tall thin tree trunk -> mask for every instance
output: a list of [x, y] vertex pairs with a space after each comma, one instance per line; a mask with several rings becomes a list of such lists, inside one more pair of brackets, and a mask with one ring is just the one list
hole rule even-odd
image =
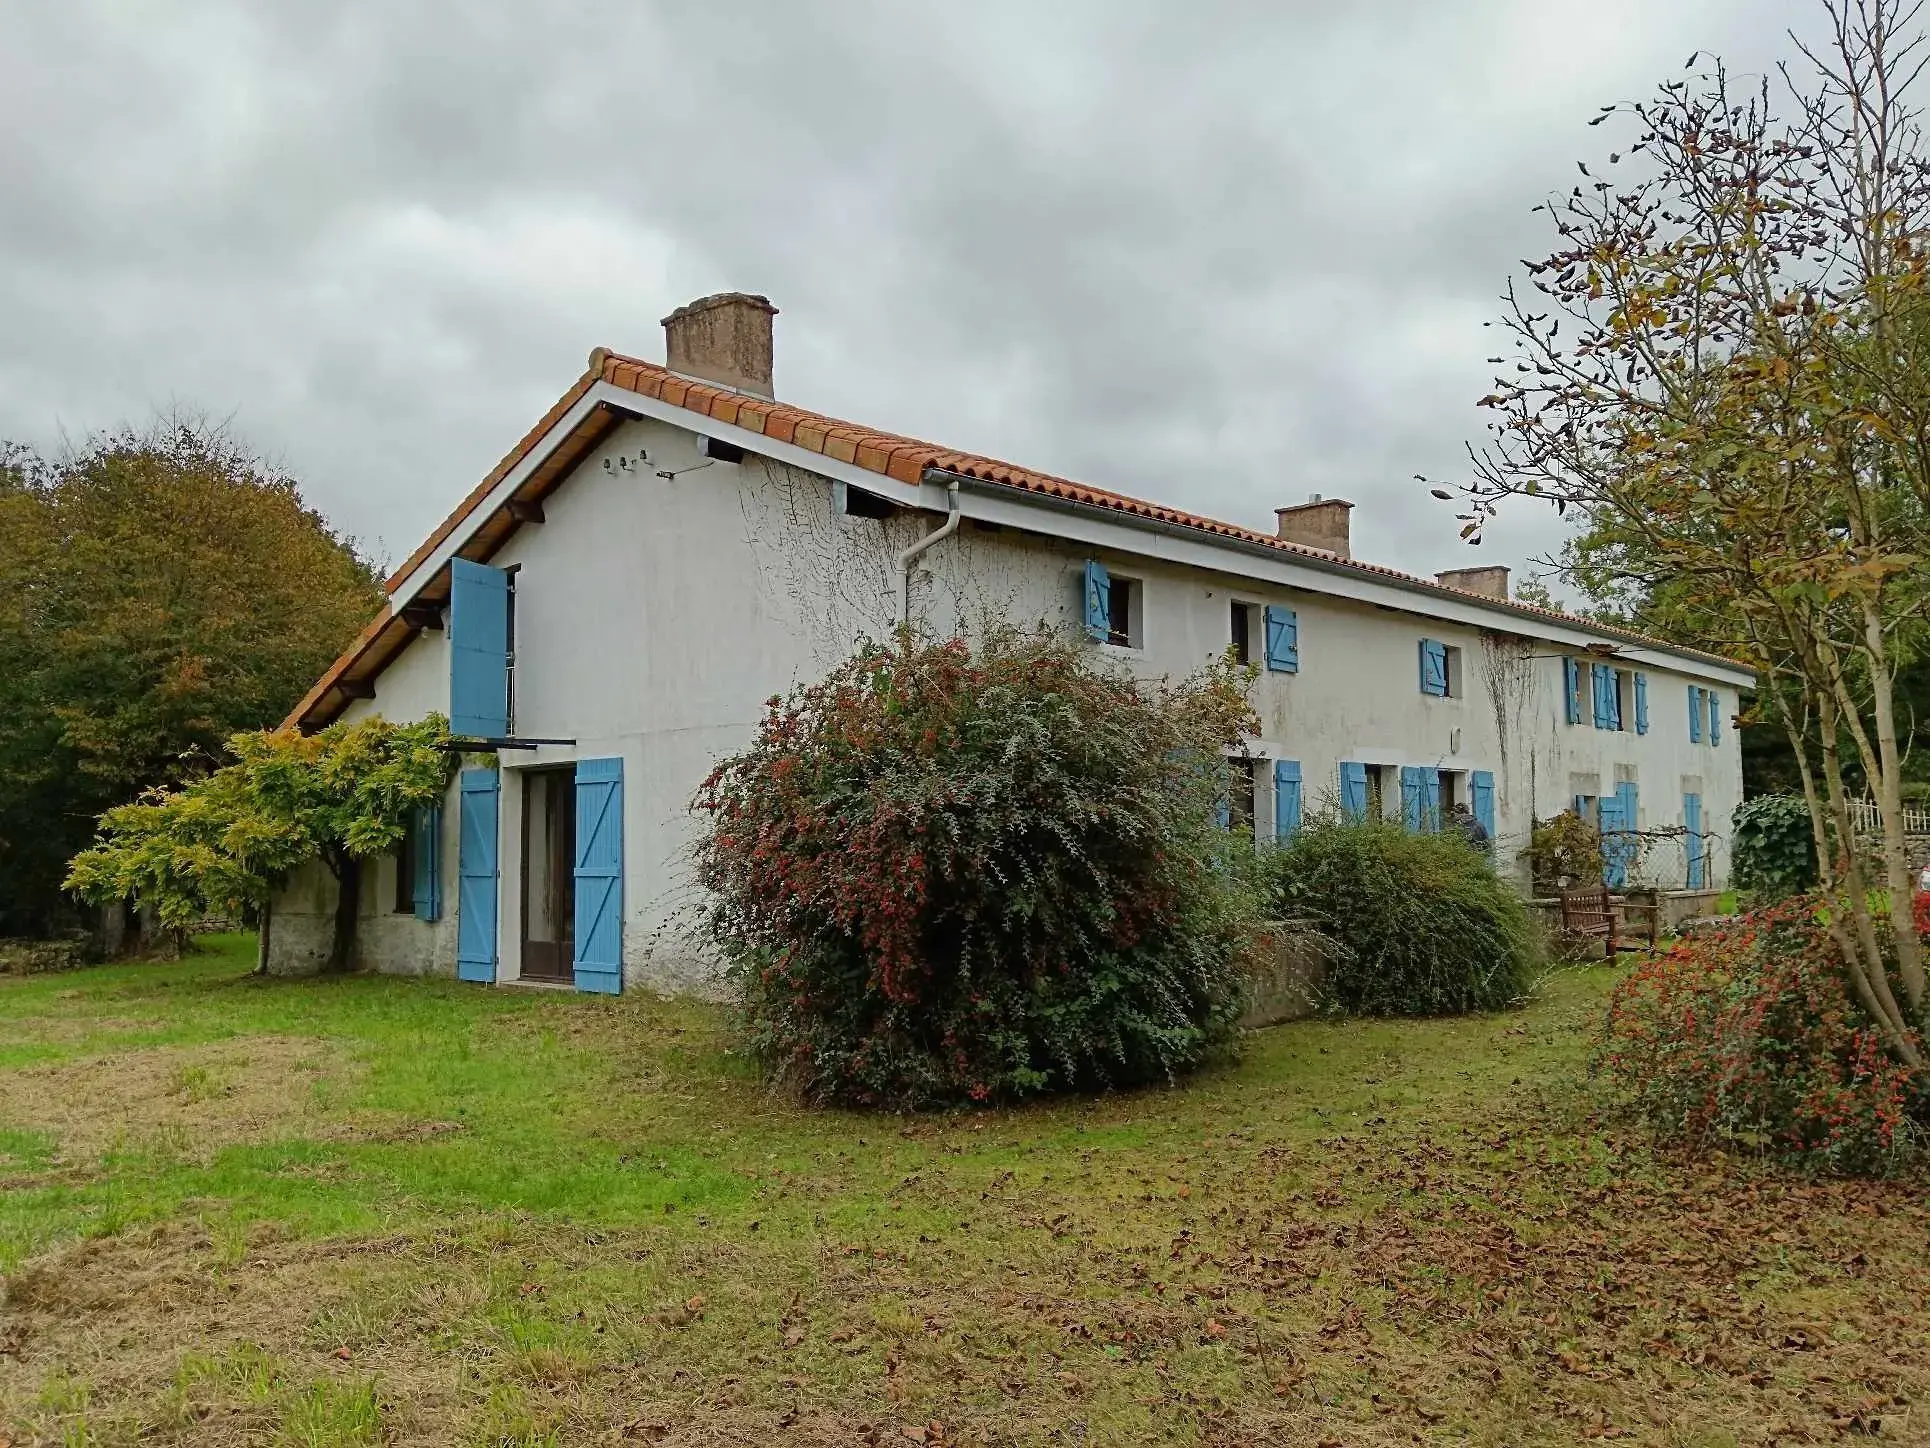
[[1833, 691], [1825, 685], [1818, 689], [1817, 705], [1819, 714], [1822, 769], [1832, 817], [1839, 840], [1845, 842], [1843, 877], [1832, 901], [1826, 928], [1842, 953], [1857, 997], [1897, 1058], [1915, 1069], [1924, 1064], [1888, 982], [1887, 972], [1868, 911], [1867, 890], [1842, 780], [1837, 731], [1839, 725]]
[[1901, 770], [1894, 710], [1892, 677], [1887, 663], [1881, 615], [1874, 600], [1863, 603], [1865, 649], [1870, 676], [1879, 772], [1871, 781], [1882, 824], [1885, 877], [1888, 891], [1890, 923], [1895, 939], [1900, 980], [1913, 1017], [1922, 1011], [1925, 997], [1925, 973], [1916, 932], [1901, 791]]
[[346, 972], [352, 967], [358, 916], [361, 875], [360, 861], [343, 853], [330, 862], [338, 884], [338, 894], [330, 956], [327, 968], [330, 973]]
[[272, 897], [262, 904], [260, 911], [257, 965], [253, 974], [266, 975], [270, 973], [272, 946], [273, 903]]

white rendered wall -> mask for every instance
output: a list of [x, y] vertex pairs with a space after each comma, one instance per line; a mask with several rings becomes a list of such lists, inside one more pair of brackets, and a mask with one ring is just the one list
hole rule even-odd
[[[546, 523], [520, 529], [493, 562], [516, 567], [516, 735], [575, 739], [575, 745], [502, 755], [500, 980], [520, 974], [521, 771], [610, 755], [624, 759], [626, 982], [685, 991], [714, 987], [716, 969], [693, 943], [686, 855], [700, 830], [687, 805], [713, 763], [747, 745], [768, 697], [826, 672], [860, 636], [886, 637], [898, 618], [897, 552], [939, 521], [927, 512], [878, 521], [836, 514], [828, 479], [761, 459], [704, 465], [693, 434], [652, 420], [623, 425], [545, 502]], [[1684, 781], [1699, 782], [1716, 884], [1727, 874], [1723, 836], [1742, 787], [1729, 688], [1720, 748], [1688, 741], [1685, 675], [1649, 666], [1649, 734], [1603, 731], [1563, 722], [1561, 649], [1362, 603], [1267, 586], [1189, 566], [1099, 551], [1114, 576], [1140, 580], [1138, 648], [1094, 646], [1095, 654], [1142, 677], [1187, 674], [1227, 646], [1231, 601], [1290, 603], [1299, 613], [1300, 672], [1261, 675], [1253, 698], [1263, 726], [1253, 753], [1299, 760], [1309, 809], [1333, 792], [1340, 761], [1492, 771], [1497, 778], [1497, 864], [1513, 871], [1532, 819], [1557, 814], [1591, 775], [1612, 794], [1619, 767], [1638, 782], [1642, 830], [1681, 824]], [[985, 616], [1077, 627], [1084, 561], [1094, 550], [1033, 534], [968, 524], [922, 557], [912, 592], [914, 617], [935, 633], [970, 627]], [[420, 633], [346, 716], [409, 719], [448, 705], [446, 634]], [[456, 850], [453, 794], [443, 857], [445, 921], [433, 927], [399, 917], [365, 931], [364, 962], [397, 971], [453, 970]], [[1432, 699], [1419, 692], [1418, 645], [1424, 635], [1462, 649], [1463, 697]], [[1652, 875], [1663, 885], [1682, 882], [1681, 852], [1664, 846], [1651, 853]], [[1258, 831], [1271, 832], [1270, 774], [1263, 769]], [[307, 914], [326, 904], [305, 884]]]

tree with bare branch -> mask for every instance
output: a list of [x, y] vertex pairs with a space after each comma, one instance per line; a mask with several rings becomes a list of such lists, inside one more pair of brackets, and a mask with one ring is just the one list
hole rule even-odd
[[[1904, 839], [1895, 675], [1925, 648], [1930, 516], [1930, 170], [1912, 90], [1927, 60], [1918, 0], [1826, 0], [1827, 34], [1774, 77], [1745, 84], [1698, 56], [1647, 100], [1605, 107], [1590, 125], [1622, 127], [1628, 138], [1545, 207], [1560, 242], [1503, 295], [1501, 373], [1482, 405], [1495, 413], [1485, 444], [1470, 449], [1472, 477], [1435, 495], [1463, 500], [1462, 536], [1478, 541], [1484, 523], [1509, 499], [1538, 498], [1589, 527], [1592, 561], [1635, 591], [1668, 588], [1702, 644], [1751, 661], [1765, 680], [1758, 704], [1791, 735], [1831, 903], [1826, 922], [1853, 996], [1901, 1062], [1924, 1069], [1925, 967], [1912, 916], [1912, 884]], [[1883, 828], [1876, 848], [1860, 846], [1851, 822], [1845, 747], [1873, 793]]]

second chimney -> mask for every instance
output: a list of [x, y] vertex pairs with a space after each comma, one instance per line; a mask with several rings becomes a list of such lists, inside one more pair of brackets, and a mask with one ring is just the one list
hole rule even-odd
[[1338, 499], [1323, 499], [1316, 495], [1308, 503], [1277, 509], [1278, 537], [1283, 540], [1333, 553], [1342, 558], [1351, 558], [1350, 525], [1351, 502]]
[[704, 297], [681, 307], [662, 320], [666, 341], [666, 364], [671, 371], [769, 399], [773, 399], [773, 319], [778, 311], [765, 296], [733, 292]]
[[1449, 570], [1436, 573], [1437, 582], [1443, 585], [1486, 596], [1501, 599], [1509, 599], [1510, 569], [1506, 566], [1488, 565]]

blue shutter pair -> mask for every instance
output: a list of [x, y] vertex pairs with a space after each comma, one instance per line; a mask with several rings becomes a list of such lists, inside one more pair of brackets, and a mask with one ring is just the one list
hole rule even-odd
[[1608, 664], [1594, 663], [1590, 669], [1594, 727], [1598, 729], [1614, 729], [1614, 693], [1612, 671]]
[[1634, 696], [1635, 728], [1638, 735], [1645, 735], [1649, 728], [1647, 692], [1647, 679], [1645, 674], [1637, 672], [1634, 676]]
[[1299, 761], [1275, 759], [1273, 765], [1275, 815], [1274, 832], [1275, 840], [1285, 840], [1298, 830], [1302, 821], [1302, 776]]
[[1270, 604], [1265, 607], [1265, 644], [1266, 666], [1269, 671], [1294, 673], [1298, 671], [1297, 614], [1295, 610], [1284, 605]]
[[411, 821], [411, 837], [413, 888], [412, 901], [415, 918], [431, 922], [438, 920], [442, 912], [441, 883], [441, 845], [442, 807], [438, 804], [416, 808]]
[[1689, 685], [1688, 690], [1689, 714], [1689, 738], [1692, 743], [1702, 742], [1704, 713], [1704, 691], [1700, 686]]
[[1367, 819], [1368, 797], [1366, 765], [1359, 762], [1342, 762], [1339, 767], [1340, 802], [1343, 813], [1350, 819], [1358, 821]]
[[[623, 819], [621, 758], [581, 760], [575, 770], [576, 856], [574, 863], [574, 977], [578, 989], [608, 993], [620, 992], [622, 981]], [[478, 768], [462, 770], [459, 780], [458, 942], [457, 959], [460, 980], [494, 982], [498, 963], [500, 776], [497, 770]]]
[[1633, 781], [1617, 784], [1614, 796], [1603, 796], [1599, 803], [1602, 842], [1605, 865], [1605, 883], [1614, 888], [1625, 887], [1637, 852], [1638, 790]]
[[1491, 771], [1474, 771], [1471, 775], [1472, 812], [1487, 834], [1492, 845], [1496, 834], [1495, 797], [1495, 781]]
[[1090, 638], [1099, 643], [1107, 642], [1111, 633], [1110, 610], [1110, 577], [1107, 569], [1096, 560], [1087, 560], [1084, 570], [1084, 616], [1085, 630]]
[[1706, 887], [1706, 872], [1702, 834], [1701, 801], [1698, 793], [1683, 794], [1683, 815], [1685, 831], [1686, 883], [1688, 889], [1701, 889]]
[[1440, 641], [1429, 639], [1422, 639], [1419, 644], [1420, 688], [1423, 695], [1444, 696], [1448, 693], [1448, 678], [1446, 645]]
[[509, 575], [506, 571], [457, 558], [451, 562], [450, 649], [450, 728], [453, 735], [466, 738], [499, 739], [508, 736]]
[[1572, 658], [1564, 658], [1564, 690], [1567, 724], [1579, 725], [1582, 718], [1581, 687], [1581, 671], [1579, 662]]

